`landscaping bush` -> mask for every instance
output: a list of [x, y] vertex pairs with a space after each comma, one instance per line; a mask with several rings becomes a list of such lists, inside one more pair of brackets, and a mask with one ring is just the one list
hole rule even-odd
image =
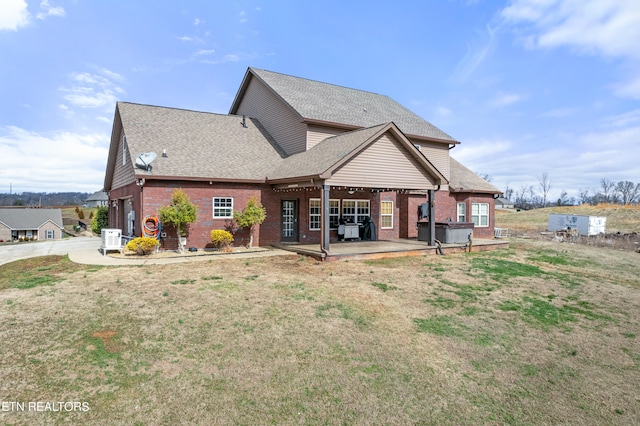
[[97, 209], [96, 214], [93, 218], [90, 225], [92, 232], [100, 236], [102, 228], [108, 228], [108, 209], [105, 205]]
[[156, 249], [159, 243], [155, 238], [145, 237], [138, 237], [128, 242], [125, 248], [128, 251], [136, 252], [139, 255], [147, 255], [153, 253]]
[[218, 249], [225, 249], [230, 247], [234, 240], [233, 235], [229, 232], [225, 230], [211, 230], [210, 235], [211, 241], [213, 246]]

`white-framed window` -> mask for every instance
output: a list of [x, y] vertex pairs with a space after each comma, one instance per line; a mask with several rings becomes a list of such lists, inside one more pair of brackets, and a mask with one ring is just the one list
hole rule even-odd
[[126, 165], [127, 151], [127, 145], [126, 136], [123, 135], [122, 140], [122, 164], [123, 166]]
[[233, 218], [233, 197], [213, 197], [213, 218], [228, 219]]
[[462, 202], [461, 203], [457, 203], [457, 222], [466, 222], [466, 203]]
[[340, 200], [336, 199], [330, 199], [329, 202], [329, 215], [330, 229], [337, 229], [339, 225], [340, 213]]
[[46, 230], [45, 233], [45, 239], [53, 239], [55, 238], [55, 234], [54, 230]]
[[345, 222], [358, 223], [362, 223], [365, 217], [370, 216], [370, 200], [342, 200], [342, 217]]
[[[321, 203], [321, 199], [310, 199], [309, 214], [309, 230], [321, 230], [321, 211], [322, 207]], [[329, 199], [329, 219], [330, 229], [338, 229], [340, 210], [340, 200], [336, 199]]]
[[393, 229], [393, 201], [381, 201], [381, 229]]
[[309, 216], [310, 214], [309, 223], [309, 230], [321, 230], [321, 199], [310, 199]]
[[472, 217], [472, 221], [476, 227], [489, 227], [489, 203], [472, 203], [472, 211], [471, 215]]

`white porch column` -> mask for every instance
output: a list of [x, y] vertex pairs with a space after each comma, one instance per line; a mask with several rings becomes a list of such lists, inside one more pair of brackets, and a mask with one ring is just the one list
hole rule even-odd
[[330, 192], [330, 186], [325, 184], [321, 185], [321, 251], [325, 253], [329, 253], [330, 231], [330, 208], [329, 204]]

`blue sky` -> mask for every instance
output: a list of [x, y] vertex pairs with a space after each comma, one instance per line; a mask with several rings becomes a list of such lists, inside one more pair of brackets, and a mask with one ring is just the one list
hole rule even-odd
[[457, 0], [388, 2], [327, 0], [321, 2], [205, 0], [166, 1], [128, 0], [0, 0], [0, 191], [95, 191], [102, 187], [115, 105], [117, 100], [221, 113], [227, 113], [246, 70], [250, 66], [388, 95], [462, 142], [451, 154], [477, 173], [490, 175], [492, 183], [501, 189], [537, 185], [543, 172], [551, 178], [550, 200], [564, 190], [575, 196], [582, 190], [599, 188], [600, 179], [640, 181], [640, 2], [636, 0]]

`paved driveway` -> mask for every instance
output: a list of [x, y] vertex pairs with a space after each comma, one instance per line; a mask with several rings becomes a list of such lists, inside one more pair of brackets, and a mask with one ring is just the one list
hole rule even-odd
[[98, 251], [102, 240], [98, 237], [75, 237], [52, 241], [43, 241], [24, 243], [6, 244], [0, 245], [0, 265], [22, 259], [33, 257], [49, 255], [63, 255], [75, 252]]

